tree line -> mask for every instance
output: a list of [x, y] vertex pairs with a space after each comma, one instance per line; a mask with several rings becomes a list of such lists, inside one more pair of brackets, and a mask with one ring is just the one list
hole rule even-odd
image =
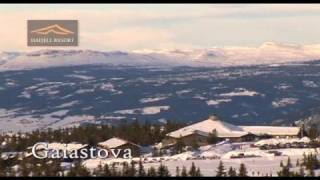
[[281, 170], [277, 172], [277, 175], [281, 177], [304, 177], [308, 176], [313, 177], [315, 176], [315, 171], [313, 170], [316, 170], [320, 168], [320, 163], [318, 159], [316, 154], [311, 154], [313, 153], [306, 155], [304, 152], [303, 157], [303, 158], [301, 162], [300, 161], [298, 158], [295, 165], [297, 169], [298, 167], [299, 169], [299, 171], [292, 171], [289, 169], [293, 167], [293, 162], [292, 164], [291, 160], [289, 156], [286, 163], [283, 163], [281, 160], [280, 164]]
[[[57, 159], [52, 159], [48, 160], [44, 159], [26, 158], [22, 160], [15, 159], [13, 160], [7, 161], [0, 158], [0, 177], [8, 176], [29, 177], [57, 177], [68, 176], [73, 177], [92, 176], [103, 177], [120, 176], [131, 177], [135, 176], [142, 177], [167, 177], [171, 176], [182, 177], [198, 177], [203, 176], [201, 169], [192, 162], [191, 168], [187, 169], [184, 165], [182, 168], [178, 166], [176, 168], [175, 174], [171, 174], [167, 166], [160, 162], [160, 166], [156, 167], [145, 168], [141, 160], [139, 162], [131, 161], [130, 163], [124, 162], [119, 165], [114, 164], [99, 164], [96, 168], [91, 171], [88, 169], [79, 161], [74, 162], [70, 168], [65, 169], [60, 165], [61, 161]], [[316, 155], [312, 154], [304, 155], [302, 160], [298, 159], [295, 164], [296, 170], [291, 170], [294, 166], [294, 165], [289, 156], [285, 164], [282, 160], [280, 164], [281, 169], [277, 172], [277, 176], [282, 177], [312, 177], [316, 176], [314, 169], [315, 170], [320, 168], [320, 164]], [[239, 169], [233, 168], [231, 165], [227, 170], [222, 161], [220, 161], [215, 174], [216, 177], [245, 177], [249, 176], [246, 165], [241, 162]], [[252, 172], [251, 176], [272, 176], [272, 174], [262, 174], [259, 172]]]
[[177, 123], [168, 121], [165, 125], [145, 123], [140, 123], [136, 120], [131, 123], [123, 122], [118, 125], [88, 125], [77, 127], [68, 128], [52, 130], [53, 129], [43, 130], [36, 130], [32, 132], [23, 134], [19, 133], [11, 137], [4, 135], [0, 135], [0, 143], [6, 140], [6, 146], [1, 150], [8, 152], [12, 152], [25, 151], [27, 147], [33, 146], [35, 143], [42, 142], [54, 142], [67, 143], [76, 142], [84, 144], [88, 144], [94, 146], [101, 142], [113, 137], [118, 137], [132, 142], [143, 146], [148, 145], [154, 144], [159, 142], [170, 132], [185, 126], [185, 124], [181, 123]]

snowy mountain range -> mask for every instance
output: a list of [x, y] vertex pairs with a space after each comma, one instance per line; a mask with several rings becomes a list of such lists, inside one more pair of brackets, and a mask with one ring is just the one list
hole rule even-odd
[[88, 65], [97, 64], [135, 66], [180, 66], [203, 67], [215, 67], [256, 65], [261, 64], [279, 64], [291, 62], [299, 62], [320, 59], [320, 44], [310, 45], [304, 45], [286, 44], [271, 42], [267, 42], [258, 47], [231, 47], [219, 48], [217, 47], [205, 49], [173, 50], [147, 50], [125, 51], [111, 51], [107, 52], [103, 51], [83, 50], [42, 50], [30, 52], [0, 52], [0, 71], [14, 70], [33, 69], [52, 67]]
[[227, 122], [237, 125], [288, 125], [303, 119], [307, 119], [309, 124], [317, 122], [320, 106], [320, 51], [317, 45], [302, 46], [273, 43], [268, 42], [257, 48], [220, 48], [185, 50], [166, 50], [152, 51], [148, 50], [125, 52], [116, 51], [108, 52], [85, 50], [43, 50], [31, 52], [0, 52], [0, 132], [16, 131], [31, 131], [36, 129], [57, 128], [75, 126], [88, 123], [101, 124], [116, 124], [120, 122], [137, 119], [143, 122], [149, 121], [159, 123], [164, 123], [168, 121], [181, 121], [190, 123], [205, 119], [212, 114], [218, 114]]

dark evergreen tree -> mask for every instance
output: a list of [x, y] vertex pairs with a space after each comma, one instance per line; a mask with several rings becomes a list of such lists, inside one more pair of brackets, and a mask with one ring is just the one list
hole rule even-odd
[[280, 167], [284, 167], [283, 162], [281, 159], [280, 163]]
[[150, 177], [156, 177], [157, 175], [156, 169], [152, 166], [148, 169], [147, 176]]
[[216, 174], [217, 177], [226, 176], [226, 174], [224, 166], [222, 160], [221, 162], [220, 160], [219, 165], [217, 169]]
[[304, 168], [302, 167], [300, 167], [299, 172], [299, 176], [304, 177], [305, 175]]
[[100, 163], [97, 168], [95, 168], [92, 174], [94, 176], [99, 177], [103, 176], [104, 171], [103, 168], [102, 164]]
[[[0, 177], [6, 176], [5, 165], [4, 166], [4, 161], [0, 156]], [[0, 154], [1, 156], [1, 152], [0, 150]]]
[[188, 176], [187, 171], [185, 166], [183, 166], [181, 174], [182, 177], [187, 177]]
[[288, 157], [287, 161], [287, 165], [286, 166], [290, 168], [292, 168], [292, 165], [290, 157]]
[[169, 177], [170, 175], [169, 171], [167, 167], [161, 163], [160, 162], [160, 166], [158, 168], [157, 172], [158, 176], [163, 177]]
[[306, 169], [312, 169], [312, 170], [320, 168], [319, 167], [319, 160], [318, 160], [316, 155], [314, 154], [309, 154], [306, 158], [306, 164], [305, 162]]
[[105, 164], [103, 168], [103, 176], [108, 176], [106, 177], [111, 176], [112, 176], [112, 172], [111, 172], [108, 164]]
[[136, 171], [135, 166], [135, 162], [134, 161], [131, 161], [130, 165], [131, 164], [130, 168], [130, 172], [129, 176], [133, 177], [134, 176], [135, 176], [137, 172]]
[[82, 177], [87, 177], [91, 175], [89, 170], [83, 166], [82, 165], [80, 166], [79, 167], [76, 171], [77, 172], [77, 176]]
[[127, 162], [123, 162], [122, 165], [122, 170], [121, 175], [124, 176], [131, 176], [132, 174], [131, 169], [128, 164]]
[[177, 165], [176, 167], [176, 177], [179, 177], [180, 175], [180, 169]]
[[315, 125], [313, 126], [312, 126], [309, 128], [308, 135], [311, 140], [313, 140], [317, 138], [319, 134], [318, 135], [318, 131], [316, 127], [318, 126]]
[[80, 162], [75, 163], [74, 165], [67, 174], [67, 176], [72, 177], [87, 177], [91, 175], [89, 170], [87, 168], [80, 164]]
[[188, 174], [190, 175], [188, 176], [195, 177], [196, 177], [197, 173], [196, 171], [197, 171], [196, 167], [193, 161], [192, 164], [192, 165], [190, 169]]
[[195, 176], [198, 177], [202, 176], [202, 174], [200, 168], [198, 167], [196, 171], [196, 172]]
[[291, 173], [289, 167], [285, 166], [283, 166], [281, 170], [277, 172], [277, 173], [279, 177], [289, 177], [293, 176], [293, 175], [292, 171]]
[[147, 176], [146, 175], [146, 173], [144, 167], [142, 163], [142, 161], [140, 158], [139, 165], [138, 176], [141, 177]]
[[236, 177], [237, 176], [236, 171], [231, 165], [228, 171], [228, 176], [232, 177]]
[[305, 166], [307, 162], [307, 157], [305, 153], [303, 153], [303, 161], [302, 165], [304, 165]]
[[10, 137], [10, 141], [7, 142], [7, 151], [24, 151], [28, 147], [33, 145], [38, 142], [60, 142], [62, 143], [77, 142], [85, 144], [95, 145], [100, 142], [115, 136], [131, 141], [137, 144], [143, 145], [147, 145], [154, 144], [159, 142], [165, 137], [167, 133], [177, 129], [185, 125], [181, 123], [167, 123], [163, 129], [162, 125], [156, 124], [152, 124], [146, 123], [142, 125], [137, 121], [132, 122], [134, 123], [124, 123], [118, 126], [102, 125], [89, 125], [62, 129], [42, 131], [36, 130], [30, 133], [27, 133], [23, 135], [20, 132], [17, 136]]
[[26, 160], [21, 160], [23, 161], [20, 161], [18, 169], [18, 172], [19, 176], [26, 177], [28, 177], [30, 174], [29, 164]]
[[320, 167], [320, 163], [318, 159], [316, 154], [313, 155], [314, 163], [314, 169], [318, 169]]
[[242, 177], [246, 177], [247, 175], [247, 170], [244, 164], [242, 162], [240, 165], [239, 172], [238, 176]]
[[51, 170], [50, 169], [47, 161], [49, 160], [45, 159], [41, 159], [37, 160], [33, 159], [30, 161], [34, 161], [30, 164], [32, 164], [33, 174], [33, 176], [45, 176], [45, 175], [50, 173], [47, 172]]
[[111, 166], [111, 171], [110, 169], [111, 175], [112, 176], [119, 176], [119, 174], [116, 168], [116, 166], [114, 162]]

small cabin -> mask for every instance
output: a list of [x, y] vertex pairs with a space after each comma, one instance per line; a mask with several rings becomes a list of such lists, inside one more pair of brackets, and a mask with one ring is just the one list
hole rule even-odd
[[[138, 145], [134, 143], [122, 139], [120, 138], [114, 137], [112, 138], [107, 140], [103, 142], [98, 143], [98, 147], [101, 148], [103, 148], [109, 151], [109, 153], [111, 149], [120, 149], [122, 150], [119, 156], [122, 157], [125, 149], [130, 149], [131, 151], [131, 155], [134, 157], [139, 157], [141, 153], [141, 146]], [[111, 155], [110, 153], [109, 156]]]

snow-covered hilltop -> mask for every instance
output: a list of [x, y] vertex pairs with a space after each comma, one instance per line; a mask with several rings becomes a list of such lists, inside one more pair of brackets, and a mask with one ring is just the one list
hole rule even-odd
[[252, 65], [263, 64], [278, 64], [292, 62], [300, 62], [320, 59], [320, 45], [304, 45], [284, 44], [271, 42], [267, 42], [258, 47], [228, 47], [220, 48], [216, 47], [205, 49], [173, 50], [151, 50], [121, 51], [109, 51], [77, 50], [44, 50], [29, 52], [0, 52], [0, 71], [15, 70], [32, 69], [54, 67], [99, 64], [113, 65], [144, 66], [224, 66]]

